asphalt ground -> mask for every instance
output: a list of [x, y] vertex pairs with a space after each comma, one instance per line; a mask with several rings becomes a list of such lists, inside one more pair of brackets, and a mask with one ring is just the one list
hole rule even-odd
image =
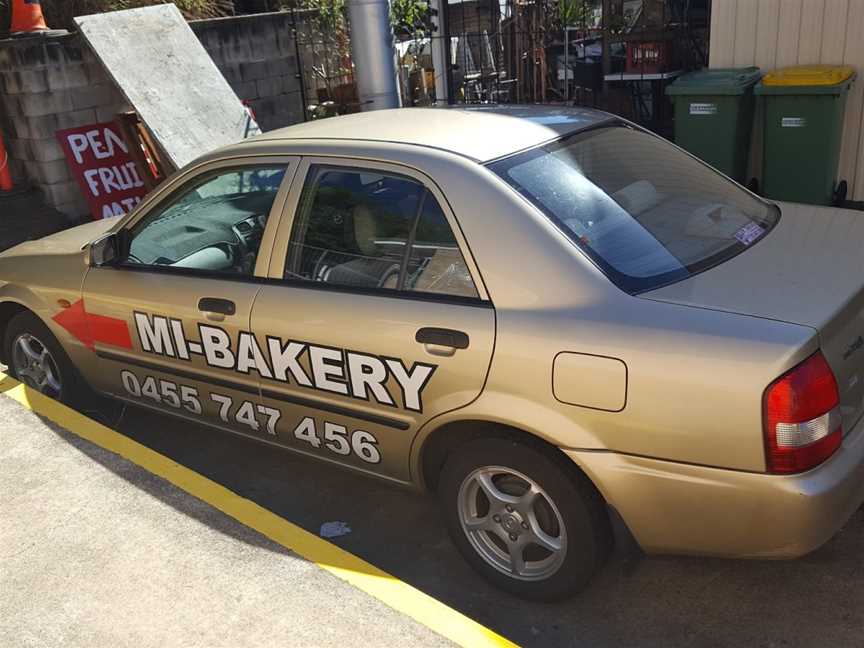
[[58, 426], [9, 399], [0, 399], [0, 462], [0, 501], [3, 523], [0, 529], [0, 647], [44, 646], [119, 647], [169, 646], [204, 647], [453, 645], [440, 635], [274, 542], [143, 468]]
[[[589, 588], [574, 599], [554, 604], [531, 604], [511, 597], [486, 585], [463, 561], [447, 538], [434, 496], [422, 496], [234, 436], [146, 410], [101, 400], [89, 404], [87, 413], [129, 437], [314, 534], [327, 521], [347, 522], [353, 532], [332, 542], [522, 646], [864, 646], [864, 509], [859, 510], [836, 537], [815, 553], [795, 561], [742, 561], [673, 557], [636, 557], [630, 552], [617, 551]], [[312, 569], [295, 571], [278, 592], [281, 611], [292, 609], [292, 618], [303, 618], [335, 642], [354, 629], [353, 642], [362, 645], [397, 645], [361, 632], [392, 624], [400, 645], [437, 645], [443, 639], [411, 621], [364, 599], [364, 605], [341, 605], [341, 614], [327, 614], [332, 608], [316, 604], [319, 598], [330, 601], [334, 585]], [[198, 525], [196, 533], [219, 534], [226, 547], [250, 546], [248, 529], [222, 523]], [[241, 614], [226, 617], [204, 604], [192, 608], [203, 626], [214, 622], [229, 629], [233, 621], [242, 625]], [[219, 575], [226, 587], [236, 579], [238, 588], [254, 587], [256, 578], [265, 578], [262, 588], [271, 592], [267, 574], [231, 571]], [[53, 506], [61, 491], [47, 486], [30, 496], [34, 506]], [[266, 610], [254, 617], [262, 633], [271, 623], [277, 631], [285, 618]], [[304, 634], [295, 641], [258, 643], [262, 645], [318, 645], [313, 634]], [[72, 497], [68, 489], [82, 498], [89, 485], [66, 484], [61, 498]], [[5, 620], [18, 609], [8, 609], [9, 594], [1, 594], [0, 613]], [[137, 547], [134, 536], [111, 550], [120, 555]], [[170, 587], [161, 592], [166, 601], [183, 600], [183, 592]], [[153, 609], [140, 611], [156, 625], [165, 622]], [[44, 562], [39, 543], [35, 543], [29, 555]], [[85, 451], [79, 461], [101, 462]], [[129, 488], [147, 491], [145, 486], [128, 480]], [[13, 589], [28, 588], [28, 583], [15, 580]], [[65, 444], [72, 444], [71, 437], [55, 431]], [[219, 565], [202, 565], [198, 573], [207, 572]], [[157, 579], [153, 595], [166, 585]], [[17, 593], [11, 600], [22, 603], [27, 600]], [[302, 599], [294, 615], [294, 599]], [[0, 581], [0, 592], [11, 589]], [[3, 520], [10, 520], [4, 503]]]

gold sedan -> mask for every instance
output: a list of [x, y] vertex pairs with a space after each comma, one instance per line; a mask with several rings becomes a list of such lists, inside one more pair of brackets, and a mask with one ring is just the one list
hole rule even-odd
[[87, 388], [400, 484], [439, 492], [448, 531], [465, 558], [491, 582], [522, 597], [561, 598], [584, 586], [610, 552], [613, 522], [647, 551], [739, 557], [795, 557], [817, 548], [834, 534], [864, 501], [864, 219], [853, 212], [765, 202], [672, 145], [611, 115], [582, 109], [479, 108], [382, 111], [312, 122], [263, 135], [208, 155], [176, 174], [127, 217], [96, 222], [0, 254], [0, 325], [3, 359], [17, 378], [51, 396], [70, 403]]

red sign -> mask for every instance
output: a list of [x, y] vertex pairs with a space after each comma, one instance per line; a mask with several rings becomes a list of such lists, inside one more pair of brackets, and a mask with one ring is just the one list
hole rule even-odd
[[98, 124], [57, 131], [56, 135], [65, 154], [67, 163], [83, 192], [90, 206], [93, 219], [99, 219], [129, 213], [140, 202], [147, 192], [140, 173], [118, 126], [113, 122]]

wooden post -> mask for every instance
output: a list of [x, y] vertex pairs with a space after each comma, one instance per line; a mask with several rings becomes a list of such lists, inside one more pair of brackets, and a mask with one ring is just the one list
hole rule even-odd
[[536, 36], [537, 20], [536, 4], [531, 5], [531, 19], [530, 44], [532, 79], [532, 102], [536, 103], [538, 99], [537, 86], [537, 40]]
[[538, 51], [539, 55], [540, 63], [541, 98], [542, 103], [547, 103], [547, 93], [546, 86], [547, 70], [545, 48], [542, 46], [543, 40], [541, 37], [541, 46]]
[[605, 77], [611, 73], [610, 40], [611, 40], [610, 27], [611, 10], [612, 0], [603, 0], [602, 5], [602, 31], [601, 52], [602, 62], [603, 88], [604, 94], [608, 93], [608, 83]]

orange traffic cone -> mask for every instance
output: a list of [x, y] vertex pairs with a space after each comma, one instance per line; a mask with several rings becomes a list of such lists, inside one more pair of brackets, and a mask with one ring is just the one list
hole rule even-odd
[[2, 133], [0, 133], [0, 191], [11, 191], [13, 188], [13, 184], [9, 164], [9, 155], [5, 148]]
[[28, 33], [47, 31], [48, 29], [43, 16], [40, 0], [12, 0], [12, 20], [10, 32], [14, 35]]

